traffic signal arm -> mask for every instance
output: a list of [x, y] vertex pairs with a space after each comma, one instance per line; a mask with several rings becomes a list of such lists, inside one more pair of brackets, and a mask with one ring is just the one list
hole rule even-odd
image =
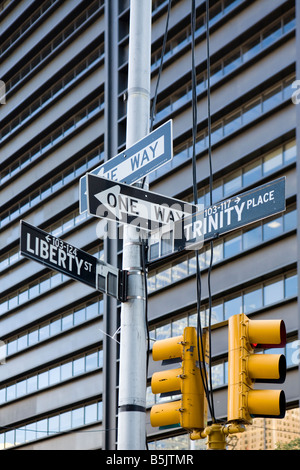
[[253, 417], [266, 417], [283, 418], [285, 411], [285, 399], [284, 392], [279, 390], [253, 390], [254, 383], [283, 383], [286, 375], [286, 365], [285, 356], [278, 354], [254, 354], [255, 348], [270, 347], [268, 348], [281, 347], [286, 343], [285, 327], [283, 320], [251, 320], [243, 313], [229, 318], [228, 327], [228, 422], [237, 422], [251, 425]]
[[[206, 421], [207, 408], [206, 401], [199, 363], [198, 356], [197, 338], [196, 329], [192, 327], [186, 327], [182, 336], [159, 341], [154, 343], [152, 354], [154, 360], [161, 360], [168, 363], [178, 359], [182, 362], [180, 368], [154, 373], [152, 377], [151, 385], [153, 394], [163, 394], [176, 395], [181, 394], [181, 399], [175, 402], [158, 404], [152, 407], [150, 414], [151, 426], [166, 426], [179, 423], [182, 428], [192, 431], [204, 429]], [[207, 335], [205, 333], [204, 338], [205, 343]], [[202, 374], [207, 372], [203, 369]]]

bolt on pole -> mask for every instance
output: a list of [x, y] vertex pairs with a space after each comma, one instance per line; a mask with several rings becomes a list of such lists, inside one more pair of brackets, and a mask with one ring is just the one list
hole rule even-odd
[[[121, 312], [120, 361], [119, 384], [118, 439], [117, 446], [118, 450], [144, 450], [146, 442], [146, 376], [147, 332], [145, 314], [145, 300], [144, 275], [142, 270], [141, 247], [141, 233], [139, 229], [131, 225], [124, 225], [123, 242], [123, 269], [128, 270], [128, 300], [122, 303]], [[126, 148], [128, 148], [149, 133], [150, 109], [151, 37], [151, 0], [131, 0], [130, 5], [128, 80], [127, 123]]]

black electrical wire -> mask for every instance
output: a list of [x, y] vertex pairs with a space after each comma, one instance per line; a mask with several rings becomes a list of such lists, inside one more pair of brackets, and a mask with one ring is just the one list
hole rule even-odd
[[[207, 56], [207, 98], [208, 120], [208, 140], [209, 174], [209, 183], [210, 205], [214, 204], [213, 203], [212, 199], [213, 183], [212, 161], [211, 148], [211, 107], [210, 84], [210, 48], [209, 25], [209, 0], [206, 0], [206, 34]], [[211, 283], [211, 276], [213, 257], [213, 240], [210, 243], [210, 262], [208, 270], [208, 284], [209, 306], [209, 324], [208, 328], [209, 332], [209, 343], [211, 349], [211, 330], [212, 308]], [[212, 417], [213, 422], [215, 422], [214, 403], [213, 399], [212, 382], [212, 377], [211, 352], [209, 358], [209, 375], [211, 395], [212, 408], [213, 412]]]
[[[211, 416], [214, 417], [214, 412], [210, 395], [209, 390], [206, 371], [206, 367], [205, 354], [203, 342], [203, 335], [201, 321], [201, 275], [199, 261], [199, 253], [197, 249], [195, 253], [196, 257], [196, 279], [197, 301], [197, 344], [199, 368], [204, 390]], [[197, 104], [196, 77], [195, 54], [195, 40], [196, 18], [196, 13], [195, 0], [192, 0], [191, 17], [192, 48], [192, 109], [193, 131], [192, 130], [193, 138], [192, 166], [193, 174], [193, 190], [194, 204], [197, 205], [198, 201], [197, 186], [196, 163], [196, 146], [197, 124]]]
[[[146, 384], [148, 379], [149, 360], [150, 354], [150, 339], [148, 317], [148, 297], [147, 274], [147, 257], [148, 245], [142, 236], [141, 249], [141, 254], [142, 268], [144, 276], [145, 307], [145, 321], [147, 333], [147, 348], [146, 371]], [[152, 106], [151, 110], [150, 123], [150, 133], [153, 129], [155, 112], [158, 93], [158, 89], [163, 66], [164, 57], [167, 38], [168, 34], [168, 30], [171, 7], [172, 0], [169, 0], [167, 14], [166, 23], [161, 54], [160, 65], [158, 73]], [[147, 434], [146, 432], [145, 441], [146, 450], [148, 450]], [[146, 178], [143, 179], [142, 188], [145, 184]]]

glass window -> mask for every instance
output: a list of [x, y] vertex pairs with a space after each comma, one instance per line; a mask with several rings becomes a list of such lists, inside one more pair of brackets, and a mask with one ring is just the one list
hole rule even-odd
[[297, 228], [297, 215], [296, 210], [294, 210], [284, 213], [284, 232], [295, 229]]
[[223, 321], [224, 317], [223, 316], [223, 304], [220, 304], [212, 306], [212, 311], [211, 315], [212, 319], [212, 324], [218, 323]]
[[243, 170], [243, 186], [246, 186], [251, 184], [254, 182], [258, 181], [262, 176], [262, 168], [261, 161], [259, 160], [254, 161], [256, 162], [252, 162], [245, 166]]
[[242, 312], [242, 297], [240, 296], [236, 297], [235, 297], [224, 302], [225, 319], [228, 319], [230, 316], [238, 314]]
[[42, 341], [46, 339], [50, 336], [50, 324], [46, 324], [46, 325], [40, 328], [39, 331], [39, 340]]
[[239, 170], [224, 179], [224, 194], [225, 196], [229, 195], [242, 188], [242, 175], [240, 170]]
[[158, 340], [165, 339], [171, 337], [171, 324], [169, 323], [167, 324], [166, 324], [157, 328], [156, 329], [156, 339]]
[[298, 278], [297, 274], [293, 275], [292, 275], [285, 278], [285, 298], [296, 296], [297, 296], [298, 288]]
[[280, 301], [283, 300], [284, 296], [284, 285], [283, 280], [279, 280], [279, 281], [268, 284], [264, 286], [264, 305], [267, 305], [275, 303]]
[[37, 422], [37, 432], [36, 437], [37, 439], [44, 438], [48, 433], [48, 420], [46, 419], [44, 419]]
[[164, 255], [168, 254], [169, 253], [172, 251], [173, 243], [173, 232], [172, 230], [162, 235], [161, 240], [161, 254]]
[[172, 277], [172, 282], [175, 282], [186, 277], [188, 273], [188, 262], [189, 261], [185, 260], [173, 266], [171, 271]]
[[211, 85], [218, 81], [223, 75], [222, 64], [220, 63], [213, 67], [212, 66], [211, 73]]
[[[219, 183], [213, 183], [212, 198], [212, 203], [213, 203], [217, 202], [223, 198], [223, 184]], [[206, 201], [207, 205], [210, 205], [210, 196], [209, 191], [206, 195]]]
[[279, 105], [282, 101], [282, 93], [281, 86], [279, 86], [264, 94], [263, 99], [263, 112], [266, 112], [273, 109], [275, 106]]
[[84, 408], [82, 407], [72, 411], [72, 428], [79, 427], [83, 425], [84, 423]]
[[7, 386], [6, 389], [6, 397], [7, 401], [8, 401], [12, 400], [16, 398], [16, 384], [12, 384], [14, 385]]
[[250, 59], [258, 53], [261, 49], [260, 37], [257, 37], [257, 38], [253, 40], [247, 44], [243, 46], [243, 60], [246, 61]]
[[29, 292], [27, 288], [25, 289], [22, 290], [24, 291], [20, 291], [19, 296], [19, 303], [21, 304], [27, 301], [29, 296]]
[[59, 429], [60, 431], [64, 431], [70, 429], [71, 429], [71, 411], [67, 411], [67, 412], [60, 414], [60, 420]]
[[50, 288], [51, 287], [50, 284], [50, 278], [48, 278], [40, 282], [40, 293], [47, 292]]
[[61, 318], [58, 319], [50, 323], [50, 335], [52, 336], [58, 334], [60, 331], [61, 333]]
[[243, 250], [247, 250], [261, 243], [262, 239], [262, 228], [260, 224], [259, 226], [258, 226], [247, 231], [243, 233]]
[[15, 353], [16, 351], [17, 353], [17, 341], [9, 341], [11, 342], [7, 343], [7, 354], [10, 355]]
[[62, 381], [67, 380], [72, 377], [72, 362], [68, 362], [66, 363], [61, 365], [61, 379]]
[[233, 235], [226, 238], [225, 237], [224, 248], [224, 257], [226, 258], [231, 257], [241, 252], [242, 250], [242, 236], [240, 235]]
[[89, 405], [85, 406], [85, 424], [88, 424], [97, 420], [97, 403], [96, 403]]
[[57, 383], [60, 382], [60, 366], [53, 368], [49, 370], [49, 385], [52, 385]]
[[13, 430], [5, 432], [5, 448], [9, 448], [15, 445], [15, 430]]
[[211, 137], [211, 143], [213, 144], [217, 142], [221, 139], [223, 138], [223, 128], [222, 124], [218, 124], [212, 128]]
[[85, 307], [84, 307], [80, 309], [75, 311], [74, 314], [74, 325], [76, 325], [80, 323], [84, 322], [85, 318]]
[[59, 416], [53, 416], [48, 419], [48, 431], [49, 435], [54, 434], [59, 432]]
[[38, 341], [38, 329], [36, 329], [32, 331], [28, 334], [28, 345], [30, 346], [36, 344]]
[[47, 372], [43, 372], [39, 374], [38, 375], [38, 389], [41, 389], [49, 386], [49, 371], [45, 371]]
[[222, 259], [223, 261], [223, 241], [217, 241], [219, 242], [215, 242], [213, 246], [213, 263], [216, 263], [221, 261]]
[[245, 125], [252, 121], [261, 115], [262, 109], [261, 101], [262, 100], [258, 99], [244, 106], [243, 111], [242, 119], [243, 121], [243, 125]]
[[72, 327], [73, 325], [73, 314], [68, 314], [62, 318], [62, 329], [63, 331], [67, 329]]
[[37, 383], [37, 377], [36, 375], [27, 379], [27, 392], [28, 394], [37, 391], [38, 388]]
[[183, 333], [184, 328], [187, 327], [187, 317], [184, 317], [182, 318], [172, 322], [172, 327], [171, 325], [172, 331], [172, 337], [182, 335]]
[[295, 28], [295, 17], [294, 13], [292, 13], [288, 15], [284, 18], [283, 25], [283, 32], [285, 33]]
[[83, 373], [85, 370], [84, 357], [77, 359], [73, 361], [73, 374], [76, 375]]
[[263, 33], [263, 37], [262, 44], [263, 47], [267, 47], [271, 44], [277, 39], [281, 36], [281, 24], [282, 23], [278, 22], [269, 29]]
[[98, 302], [94, 303], [93, 303], [87, 306], [86, 311], [86, 319], [88, 320], [97, 316], [98, 314]]
[[98, 354], [96, 351], [95, 353], [89, 354], [85, 357], [85, 368], [86, 372], [91, 371], [89, 370], [94, 370], [97, 368], [98, 364]]
[[188, 326], [197, 328], [197, 314], [195, 313], [196, 314], [192, 314], [188, 316]]
[[194, 256], [188, 259], [188, 269], [189, 275], [197, 273], [196, 272], [196, 257]]
[[98, 353], [98, 361], [99, 367], [101, 367], [102, 369], [103, 365], [103, 350], [100, 350]]
[[264, 175], [268, 174], [275, 171], [277, 169], [281, 167], [283, 163], [282, 149], [280, 148], [279, 148], [270, 153], [264, 157], [263, 162], [263, 171]]
[[224, 134], [226, 135], [230, 134], [240, 128], [242, 124], [241, 113], [239, 112], [225, 119], [224, 124]]
[[33, 423], [26, 425], [25, 430], [26, 442], [30, 442], [31, 441], [36, 440], [36, 423]]
[[284, 148], [284, 163], [287, 164], [291, 162], [296, 160], [297, 154], [297, 149], [296, 142], [293, 140], [285, 145]]
[[212, 380], [213, 388], [224, 385], [224, 366], [222, 362], [221, 364], [215, 365], [212, 368]]
[[156, 274], [156, 287], [157, 289], [162, 288], [170, 284], [171, 282], [171, 268], [167, 268], [169, 269], [164, 269]]
[[17, 445], [21, 444], [25, 442], [25, 429], [23, 428], [19, 428], [21, 429], [16, 429], [16, 434], [15, 445]]
[[264, 240], [268, 240], [278, 236], [283, 232], [283, 221], [282, 216], [279, 217], [263, 225], [263, 238]]
[[26, 394], [26, 390], [27, 384], [26, 379], [21, 381], [16, 384], [17, 393], [17, 397], [20, 397], [25, 395]]
[[224, 59], [224, 74], [228, 74], [240, 65], [242, 61], [240, 51], [238, 51], [229, 57]]
[[245, 314], [247, 314], [255, 310], [262, 308], [263, 304], [262, 297], [262, 288], [257, 288], [255, 289], [245, 293], [243, 297], [244, 304], [244, 308], [243, 309]]

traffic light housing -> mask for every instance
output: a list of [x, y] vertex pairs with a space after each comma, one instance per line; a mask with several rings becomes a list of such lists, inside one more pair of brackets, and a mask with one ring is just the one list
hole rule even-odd
[[281, 390], [254, 390], [254, 383], [283, 383], [286, 375], [286, 363], [285, 356], [281, 354], [255, 354], [255, 351], [261, 348], [282, 348], [286, 343], [285, 323], [281, 320], [251, 320], [244, 314], [238, 314], [229, 318], [228, 325], [228, 422], [236, 422], [244, 424], [252, 424], [253, 417], [262, 417], [283, 418], [285, 414], [285, 393]]
[[[153, 347], [152, 354], [153, 360], [157, 361], [162, 360], [168, 363], [176, 361], [181, 361], [181, 366], [177, 368], [159, 372], [153, 374], [151, 382], [152, 392], [168, 395], [181, 394], [181, 399], [176, 401], [161, 403], [153, 406], [150, 413], [150, 420], [153, 427], [161, 427], [179, 424], [183, 428], [190, 432], [203, 430], [206, 426], [207, 414], [207, 406], [198, 358], [198, 345], [196, 329], [192, 327], [185, 327], [183, 335], [164, 340], [156, 341]], [[208, 336], [206, 332], [202, 337], [204, 355], [207, 361], [208, 340]], [[202, 358], [202, 354], [200, 353], [201, 364], [203, 363]], [[202, 374], [207, 373], [204, 367]]]

